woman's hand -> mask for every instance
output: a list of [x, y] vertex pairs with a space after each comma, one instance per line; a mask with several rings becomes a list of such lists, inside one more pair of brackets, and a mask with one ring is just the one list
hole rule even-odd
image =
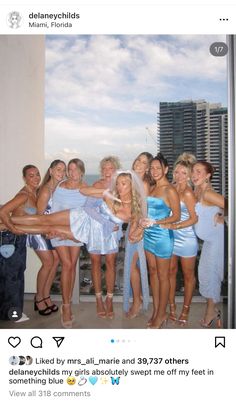
[[175, 230], [176, 228], [176, 224], [168, 223], [166, 224], [160, 224], [160, 228], [167, 229]]
[[141, 239], [142, 241], [144, 231], [142, 227], [140, 226], [138, 226], [135, 230], [131, 231], [130, 232], [128, 238], [128, 239], [131, 243], [135, 243], [140, 241]]
[[218, 224], [224, 224], [224, 214], [222, 213], [216, 213], [214, 217], [214, 225], [216, 226]]
[[155, 220], [152, 220], [148, 218], [141, 218], [139, 222], [140, 227], [145, 228], [151, 227], [154, 223], [155, 225]]

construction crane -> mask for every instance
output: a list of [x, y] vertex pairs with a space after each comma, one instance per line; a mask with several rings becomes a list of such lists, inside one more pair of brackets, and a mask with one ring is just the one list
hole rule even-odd
[[155, 126], [149, 127], [147, 126], [145, 127], [146, 131], [146, 143], [147, 141], [147, 133], [150, 137], [154, 142], [157, 147], [157, 154], [160, 150], [160, 128], [159, 117], [159, 113], [157, 116], [157, 123]]

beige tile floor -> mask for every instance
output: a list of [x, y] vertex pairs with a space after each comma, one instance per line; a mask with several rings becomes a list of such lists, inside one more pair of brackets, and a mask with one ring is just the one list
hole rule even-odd
[[[108, 319], [101, 319], [96, 316], [95, 303], [83, 301], [78, 305], [73, 304], [72, 308], [75, 316], [75, 321], [73, 325], [73, 329], [145, 329], [148, 320], [151, 315], [152, 309], [151, 303], [147, 313], [140, 313], [139, 316], [134, 319], [130, 320], [125, 317], [122, 311], [122, 302], [115, 302], [114, 305], [115, 316], [112, 320]], [[60, 316], [59, 312], [54, 313], [47, 317], [39, 315], [38, 313], [33, 311], [33, 300], [25, 300], [24, 311], [28, 316], [30, 320], [21, 323], [17, 323], [10, 321], [0, 321], [0, 329], [52, 329], [61, 329]], [[204, 312], [205, 308], [204, 302], [197, 299], [192, 304], [188, 324], [184, 328], [191, 329], [201, 329], [199, 322]], [[224, 322], [223, 327], [226, 327], [226, 306], [221, 303], [220, 307]], [[174, 329], [183, 328], [183, 327], [170, 321], [164, 327], [168, 329]], [[182, 306], [182, 300], [177, 303], [177, 313], [180, 314]], [[60, 305], [60, 302], [55, 301]]]

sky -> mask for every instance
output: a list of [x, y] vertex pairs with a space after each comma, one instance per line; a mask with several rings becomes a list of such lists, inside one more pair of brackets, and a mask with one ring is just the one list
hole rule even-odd
[[105, 156], [114, 155], [119, 157], [124, 169], [130, 168], [134, 159], [140, 153], [146, 150], [156, 155], [157, 117], [160, 101], [196, 100], [203, 99], [212, 103], [222, 103], [223, 107], [227, 105], [226, 57], [213, 57], [209, 52], [210, 45], [217, 41], [225, 41], [224, 36], [198, 35], [155, 35], [96, 35], [88, 36], [46, 36], [46, 88], [45, 111], [45, 148], [47, 164], [56, 158], [60, 158], [67, 162], [72, 158], [78, 157], [84, 161], [87, 174], [98, 174], [99, 161]]

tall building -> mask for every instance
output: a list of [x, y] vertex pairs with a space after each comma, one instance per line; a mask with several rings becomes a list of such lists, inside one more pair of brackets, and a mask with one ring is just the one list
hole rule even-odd
[[176, 159], [181, 153], [186, 152], [194, 154], [198, 160], [206, 160], [211, 162], [216, 170], [212, 183], [217, 192], [225, 192], [225, 184], [227, 187], [227, 178], [225, 175], [227, 171], [227, 108], [222, 108], [220, 104], [211, 104], [203, 100], [196, 101], [164, 102], [160, 102], [160, 151], [164, 154], [168, 161], [171, 173]]

